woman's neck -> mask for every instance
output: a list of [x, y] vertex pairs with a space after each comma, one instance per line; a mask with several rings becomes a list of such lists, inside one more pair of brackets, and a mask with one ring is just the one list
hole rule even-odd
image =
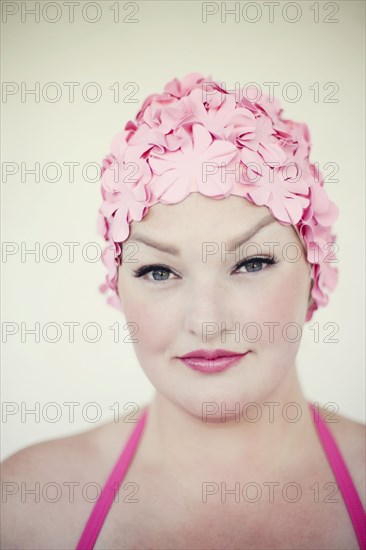
[[224, 478], [239, 479], [239, 475], [263, 477], [290, 468], [296, 468], [306, 457], [307, 451], [316, 438], [311, 412], [298, 380], [295, 366], [277, 389], [259, 402], [252, 399], [254, 404], [246, 409], [238, 403], [236, 408], [230, 411], [221, 406], [220, 420], [212, 422], [209, 414], [203, 414], [201, 418], [197, 418], [181, 407], [169, 401], [158, 392], [149, 406], [149, 415], [146, 430], [146, 443], [152, 454], [152, 461], [160, 467], [176, 476], [192, 477], [192, 479]]

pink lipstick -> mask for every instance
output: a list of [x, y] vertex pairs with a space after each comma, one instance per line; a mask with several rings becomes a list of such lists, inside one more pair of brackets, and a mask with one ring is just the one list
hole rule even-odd
[[204, 373], [215, 373], [223, 371], [236, 364], [246, 355], [250, 352], [241, 353], [218, 349], [219, 350], [196, 350], [178, 358], [185, 363], [185, 365], [194, 370]]

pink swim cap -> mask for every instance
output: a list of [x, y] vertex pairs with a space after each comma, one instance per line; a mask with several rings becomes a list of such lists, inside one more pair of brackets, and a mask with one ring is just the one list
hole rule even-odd
[[282, 109], [277, 99], [262, 94], [259, 100], [252, 101], [246, 97], [247, 89], [242, 89], [239, 98], [235, 92], [226, 91], [221, 84], [198, 73], [190, 73], [181, 80], [175, 79], [165, 85], [163, 94], [148, 95], [134, 121], [127, 121], [125, 128], [112, 139], [110, 154], [104, 158], [101, 173], [101, 190], [103, 201], [98, 213], [98, 232], [108, 243], [102, 254], [102, 260], [108, 269], [105, 281], [99, 288], [100, 292], [113, 291], [107, 302], [123, 311], [118, 291], [118, 267], [121, 263], [121, 244], [129, 237], [131, 221], [141, 221], [151, 206], [157, 203], [174, 204], [182, 201], [191, 193], [197, 192], [217, 200], [233, 195], [242, 196], [256, 205], [267, 206], [271, 213], [280, 223], [293, 225], [307, 253], [307, 260], [311, 265], [313, 303], [307, 313], [306, 321], [310, 321], [315, 310], [328, 303], [327, 291], [335, 290], [338, 280], [338, 269], [330, 264], [337, 261], [334, 251], [335, 236], [330, 228], [338, 216], [338, 208], [329, 198], [324, 188], [324, 180], [316, 165], [309, 161], [311, 144], [308, 125], [281, 118]]

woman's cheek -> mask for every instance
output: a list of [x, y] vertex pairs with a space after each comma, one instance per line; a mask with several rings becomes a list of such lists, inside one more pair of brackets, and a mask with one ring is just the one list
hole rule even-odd
[[178, 312], [168, 310], [166, 303], [162, 297], [150, 299], [142, 295], [142, 293], [134, 292], [134, 299], [125, 303], [125, 314], [126, 322], [136, 324], [136, 329], [135, 337], [138, 341], [135, 345], [137, 355], [139, 349], [146, 350], [153, 354], [155, 352], [162, 352], [169, 346], [169, 342], [173, 337], [172, 331], [173, 331], [174, 316]]
[[238, 316], [242, 318], [242, 324], [246, 327], [244, 332], [247, 337], [248, 342], [252, 341], [257, 350], [261, 345], [287, 343], [286, 330], [290, 339], [296, 336], [297, 331], [302, 330], [305, 318], [307, 306], [307, 291], [309, 283], [306, 270], [297, 270], [294, 264], [290, 264], [282, 271], [278, 271], [275, 278], [271, 278], [271, 284], [263, 284], [262, 292], [255, 292], [255, 300], [249, 290], [247, 298], [243, 300], [244, 309], [240, 306]]

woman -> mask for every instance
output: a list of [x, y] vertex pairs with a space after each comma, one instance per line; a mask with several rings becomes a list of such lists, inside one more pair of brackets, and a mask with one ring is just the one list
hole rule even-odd
[[105, 488], [96, 504], [79, 492], [51, 503], [44, 498], [20, 504], [9, 497], [3, 511], [4, 548], [167, 548], [171, 549], [304, 548], [324, 549], [365, 548], [364, 511], [364, 425], [307, 402], [299, 382], [295, 362], [303, 329], [318, 307], [328, 304], [327, 291], [335, 289], [337, 280], [331, 226], [339, 212], [326, 194], [321, 176], [309, 161], [310, 142], [306, 125], [282, 119], [280, 105], [265, 98], [253, 102], [225, 91], [219, 84], [194, 73], [165, 85], [164, 93], [148, 96], [138, 114], [112, 142], [112, 151], [103, 164], [99, 230], [108, 243], [103, 258], [109, 272], [100, 291], [113, 291], [107, 301], [122, 310], [133, 331], [135, 352], [142, 367], [157, 391], [152, 402], [133, 414], [80, 434], [34, 445], [16, 454], [3, 463], [3, 479], [9, 496], [22, 486], [51, 483], [81, 488], [93, 482]]

